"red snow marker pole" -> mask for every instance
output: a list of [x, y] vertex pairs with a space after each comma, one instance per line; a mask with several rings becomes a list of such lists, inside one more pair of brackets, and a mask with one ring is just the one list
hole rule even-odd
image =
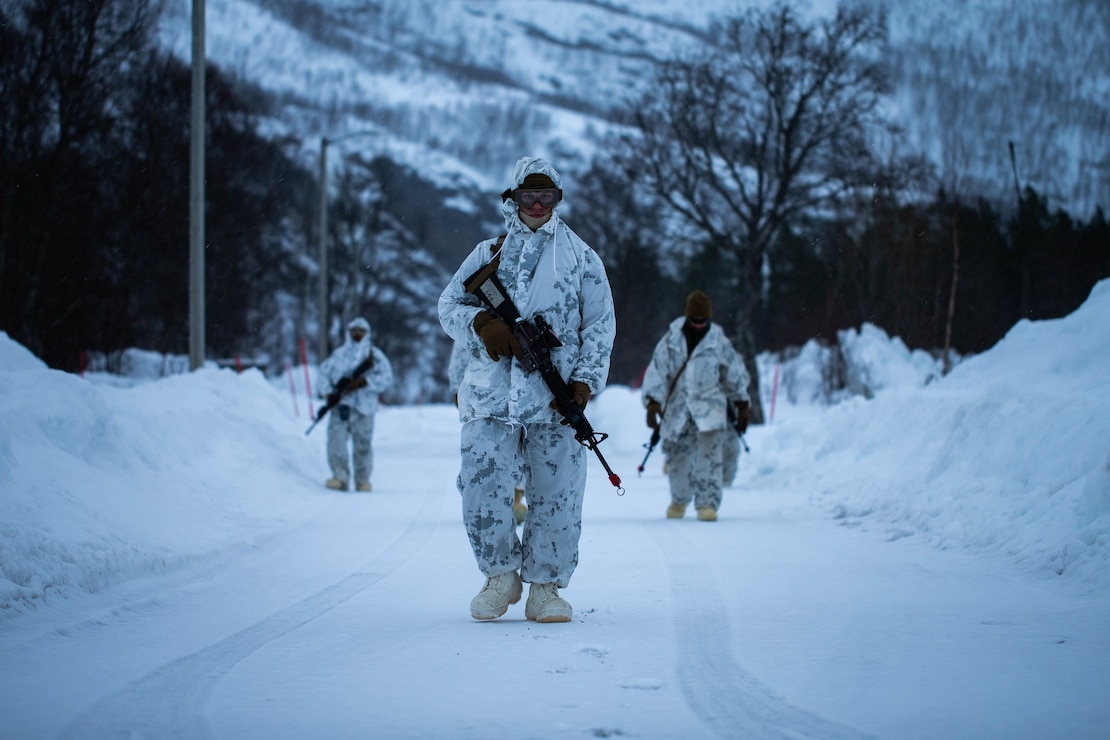
[[642, 383], [644, 378], [646, 374], [647, 366], [645, 366], [639, 373], [636, 377], [631, 386], [631, 390], [638, 390], [642, 387]]

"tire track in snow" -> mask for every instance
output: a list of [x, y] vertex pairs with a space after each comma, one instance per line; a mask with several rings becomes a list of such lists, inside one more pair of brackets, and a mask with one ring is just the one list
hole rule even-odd
[[870, 736], [791, 704], [757, 679], [733, 659], [730, 648], [729, 616], [712, 574], [712, 567], [698, 556], [696, 547], [685, 538], [678, 527], [644, 523], [665, 557], [671, 589], [678, 660], [677, 674], [686, 702], [694, 714], [715, 734], [723, 738], [779, 739], [818, 738], [822, 740], [861, 740]]
[[203, 740], [215, 735], [204, 714], [204, 705], [212, 689], [239, 663], [264, 646], [306, 625], [369, 588], [393, 572], [423, 547], [436, 529], [437, 515], [444, 498], [440, 489], [429, 487], [423, 498], [419, 509], [382, 555], [366, 563], [363, 568], [297, 603], [199, 651], [173, 660], [97, 702], [91, 709], [67, 726], [59, 737], [68, 739], [119, 737], [134, 740], [161, 739]]

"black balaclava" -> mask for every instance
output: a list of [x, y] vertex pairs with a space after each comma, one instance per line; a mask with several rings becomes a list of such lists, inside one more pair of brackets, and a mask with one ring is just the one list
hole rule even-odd
[[[709, 296], [700, 290], [694, 290], [687, 298], [685, 314], [686, 320], [683, 325], [682, 330], [686, 339], [688, 353], [691, 353], [708, 331], [712, 314], [712, 308]], [[690, 320], [704, 320], [704, 325], [700, 327], [693, 326]]]

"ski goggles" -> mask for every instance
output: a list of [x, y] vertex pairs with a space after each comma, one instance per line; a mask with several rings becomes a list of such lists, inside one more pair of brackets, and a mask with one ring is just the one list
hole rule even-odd
[[561, 199], [563, 192], [559, 189], [552, 189], [529, 190], [519, 189], [513, 191], [513, 199], [520, 205], [526, 207], [530, 207], [538, 201], [542, 207], [551, 207]]

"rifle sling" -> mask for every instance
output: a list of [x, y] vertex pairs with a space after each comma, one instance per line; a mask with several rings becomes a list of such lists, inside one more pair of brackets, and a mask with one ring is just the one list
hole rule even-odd
[[468, 292], [478, 296], [477, 288], [491, 275], [495, 275], [500, 263], [500, 250], [508, 234], [501, 234], [498, 238], [496, 242], [491, 248], [491, 259], [474, 273], [464, 280], [464, 289]]
[[660, 415], [661, 417], [665, 416], [666, 407], [680, 377], [684, 371], [688, 363], [692, 353], [688, 353], [686, 358], [671, 382], [668, 391], [661, 408]]

